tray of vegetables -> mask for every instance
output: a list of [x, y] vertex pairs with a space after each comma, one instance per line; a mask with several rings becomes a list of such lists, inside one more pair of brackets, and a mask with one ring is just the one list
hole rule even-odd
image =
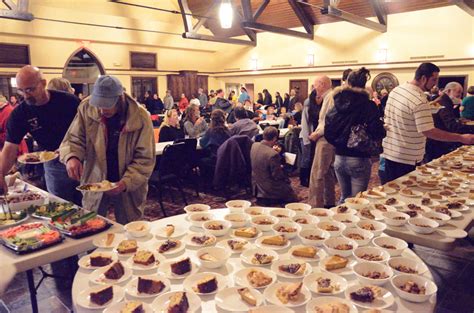
[[51, 220], [53, 217], [58, 216], [66, 212], [74, 211], [78, 207], [72, 203], [64, 202], [50, 202], [50, 203], [42, 205], [31, 206], [28, 210], [32, 215], [33, 217], [46, 220]]
[[13, 213], [7, 212], [0, 212], [0, 229], [4, 229], [13, 226], [20, 224], [26, 220], [27, 218], [28, 220], [28, 215], [25, 210], [20, 210], [22, 211], [11, 212]]
[[46, 248], [61, 242], [65, 238], [60, 232], [53, 228], [40, 222], [34, 222], [20, 225], [9, 228], [0, 232], [0, 239], [5, 246], [19, 254], [24, 254]]
[[103, 231], [113, 226], [107, 220], [97, 215], [97, 212], [90, 212], [80, 209], [74, 209], [63, 213], [52, 218], [50, 222], [50, 225], [58, 230], [65, 235], [76, 239], [92, 235]]

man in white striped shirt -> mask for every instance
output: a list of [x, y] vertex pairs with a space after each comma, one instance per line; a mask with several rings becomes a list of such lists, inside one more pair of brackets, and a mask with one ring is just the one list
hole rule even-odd
[[399, 86], [392, 90], [389, 96], [385, 110], [385, 122], [387, 129], [387, 135], [383, 142], [384, 151], [382, 156], [386, 159], [385, 169], [388, 182], [389, 181], [396, 179], [414, 170], [423, 159], [425, 152], [426, 137], [440, 141], [456, 142], [460, 142], [464, 144], [474, 144], [474, 135], [466, 135], [448, 132], [435, 128], [429, 103], [424, 92], [429, 90], [437, 84], [440, 70], [437, 66], [431, 63], [422, 63], [417, 69], [413, 80]]

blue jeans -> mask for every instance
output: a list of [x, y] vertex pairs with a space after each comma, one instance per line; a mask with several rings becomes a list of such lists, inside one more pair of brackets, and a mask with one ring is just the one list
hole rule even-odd
[[334, 166], [336, 176], [341, 188], [341, 197], [339, 201], [340, 204], [344, 202], [346, 198], [353, 197], [358, 193], [367, 189], [371, 173], [371, 162], [369, 158], [364, 158], [352, 157], [336, 155]]
[[82, 206], [82, 194], [76, 190], [76, 187], [79, 186], [79, 182], [74, 180], [70, 179], [67, 173], [66, 166], [56, 159], [46, 163], [44, 163], [45, 179], [46, 185], [48, 192], [54, 195], [63, 199], [74, 203], [79, 206]]

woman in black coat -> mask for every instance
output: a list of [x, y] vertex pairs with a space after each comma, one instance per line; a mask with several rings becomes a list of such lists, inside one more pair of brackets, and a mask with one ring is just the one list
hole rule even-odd
[[273, 104], [272, 96], [271, 95], [266, 88], [265, 90], [264, 88], [263, 93], [264, 97], [263, 99], [263, 103], [265, 107]]
[[290, 103], [290, 97], [288, 93], [285, 93], [284, 97], [283, 104], [282, 106], [286, 108], [288, 112], [288, 108]]
[[279, 92], [276, 92], [275, 95], [275, 101], [274, 105], [277, 110], [280, 109], [283, 105], [283, 100]]

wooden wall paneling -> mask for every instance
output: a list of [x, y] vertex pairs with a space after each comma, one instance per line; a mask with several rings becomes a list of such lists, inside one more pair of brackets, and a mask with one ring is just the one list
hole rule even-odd
[[203, 88], [204, 92], [204, 93], [208, 93], [208, 76], [206, 75], [197, 75], [197, 88]]

